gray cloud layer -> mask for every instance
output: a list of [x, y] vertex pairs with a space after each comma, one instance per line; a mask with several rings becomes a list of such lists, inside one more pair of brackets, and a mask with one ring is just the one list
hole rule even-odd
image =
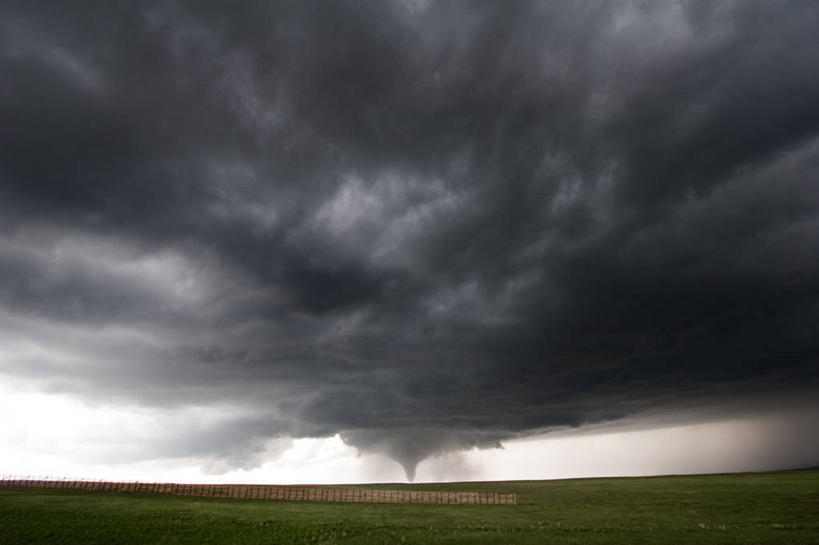
[[0, 373], [84, 397], [162, 406], [227, 403], [251, 406], [256, 416], [230, 429], [230, 439], [341, 434], [351, 445], [390, 454], [412, 472], [416, 461], [442, 450], [482, 445], [539, 429], [605, 421], [655, 410], [775, 396], [817, 387], [819, 346], [819, 70], [816, 66], [819, 7], [812, 3], [613, 2], [584, 4], [549, 2], [243, 2], [229, 8], [204, 2], [11, 2], [0, 7], [0, 279]]

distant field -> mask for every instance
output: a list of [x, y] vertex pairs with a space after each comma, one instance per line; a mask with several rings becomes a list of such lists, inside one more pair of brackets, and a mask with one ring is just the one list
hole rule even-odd
[[364, 486], [359, 488], [517, 493], [518, 505], [446, 505], [285, 502], [59, 490], [0, 489], [0, 544], [62, 543], [67, 544], [286, 544], [295, 543], [414, 544], [507, 543], [744, 543], [819, 544], [819, 470], [756, 474], [518, 482]]

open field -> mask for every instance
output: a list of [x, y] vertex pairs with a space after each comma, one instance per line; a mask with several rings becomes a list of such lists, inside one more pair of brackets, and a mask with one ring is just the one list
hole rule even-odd
[[0, 544], [59, 543], [71, 544], [192, 543], [257, 544], [295, 543], [420, 544], [505, 543], [819, 543], [819, 472], [813, 471], [756, 474], [549, 481], [362, 486], [345, 488], [517, 493], [518, 505], [447, 505], [281, 502], [71, 490], [0, 489]]

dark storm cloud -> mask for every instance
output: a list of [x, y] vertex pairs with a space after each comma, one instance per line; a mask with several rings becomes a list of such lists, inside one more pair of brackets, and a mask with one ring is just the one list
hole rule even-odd
[[249, 424], [226, 428], [225, 442], [254, 445], [263, 437], [341, 434], [351, 445], [388, 454], [412, 470], [417, 461], [442, 450], [494, 445], [498, 440], [550, 427], [575, 426], [733, 398], [754, 400], [817, 387], [819, 316], [819, 71], [816, 67], [819, 9], [811, 3], [589, 3], [379, 2], [243, 2], [228, 9], [202, 2], [5, 3], [0, 18], [0, 295], [4, 374], [85, 397], [165, 406], [222, 403], [253, 407]]

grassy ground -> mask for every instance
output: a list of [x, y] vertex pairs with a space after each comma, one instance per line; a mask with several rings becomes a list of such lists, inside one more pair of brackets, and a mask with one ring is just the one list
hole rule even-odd
[[[539, 543], [755, 543], [819, 544], [819, 471], [732, 475], [487, 483], [462, 483], [407, 486], [412, 489], [517, 492], [519, 506], [460, 506], [271, 502], [52, 490], [0, 489], [0, 544], [255, 544], [325, 543], [386, 544]], [[404, 485], [390, 485], [382, 487], [395, 489]]]

